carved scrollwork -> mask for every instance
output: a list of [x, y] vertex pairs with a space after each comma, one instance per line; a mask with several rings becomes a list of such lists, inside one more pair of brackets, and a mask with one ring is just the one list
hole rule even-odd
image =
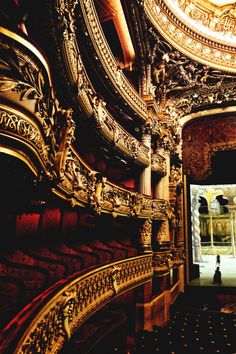
[[162, 177], [164, 177], [165, 176], [167, 172], [167, 168], [166, 161], [165, 157], [160, 154], [156, 153], [154, 154], [152, 154], [151, 159], [152, 171], [156, 172], [157, 173]]
[[112, 288], [114, 292], [115, 295], [118, 294], [118, 287], [120, 280], [120, 274], [121, 268], [119, 267], [113, 267], [113, 269], [111, 271], [111, 276]]
[[130, 195], [131, 199], [130, 212], [133, 217], [133, 215], [138, 216], [140, 214], [142, 209], [144, 200], [143, 201], [143, 196], [137, 193], [135, 193]]
[[98, 214], [102, 213], [101, 212], [103, 200], [106, 178], [96, 171], [90, 171], [88, 175], [88, 195], [89, 203], [93, 210]]
[[8, 45], [0, 42], [0, 50], [1, 54], [0, 65], [0, 93], [8, 91], [13, 91], [18, 94], [19, 101], [24, 101], [28, 100], [34, 103], [34, 113], [37, 114], [40, 119], [42, 119], [43, 127], [46, 137], [50, 137], [50, 131], [54, 124], [54, 116], [56, 105], [52, 94], [52, 90], [41, 69], [33, 66], [33, 64], [27, 61], [27, 57], [18, 53]]
[[59, 322], [61, 322], [60, 326], [67, 342], [69, 340], [71, 336], [70, 323], [72, 322], [73, 318], [74, 311], [76, 304], [76, 298], [77, 294], [75, 292], [73, 288], [71, 293], [71, 291], [65, 291], [63, 295], [64, 295], [64, 302], [62, 298], [61, 306], [59, 312]]
[[173, 265], [173, 268], [177, 268], [183, 265], [186, 257], [185, 256], [185, 251], [186, 250], [182, 249], [175, 248], [170, 250], [171, 253]]
[[149, 219], [146, 219], [142, 224], [139, 235], [139, 242], [143, 250], [150, 251], [152, 250], [151, 244], [152, 230], [152, 221], [149, 217]]
[[154, 252], [153, 255], [153, 260], [154, 276], [161, 277], [168, 274], [172, 265], [172, 257], [170, 253], [171, 252]]

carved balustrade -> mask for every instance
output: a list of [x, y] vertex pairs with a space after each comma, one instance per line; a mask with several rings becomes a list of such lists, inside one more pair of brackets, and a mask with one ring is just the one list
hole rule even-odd
[[55, 284], [37, 297], [14, 318], [0, 334], [1, 348], [1, 354], [10, 353], [20, 354], [43, 353], [47, 354], [57, 353], [61, 350], [65, 342], [69, 340], [73, 333], [94, 313], [100, 308], [121, 294], [150, 280], [153, 273], [151, 255], [143, 255], [120, 261], [92, 270], [84, 274], [75, 274]]

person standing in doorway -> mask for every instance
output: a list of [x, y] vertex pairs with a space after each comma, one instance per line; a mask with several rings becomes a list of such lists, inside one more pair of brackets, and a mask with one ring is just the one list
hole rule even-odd
[[220, 263], [221, 259], [220, 261], [220, 256], [219, 253], [216, 257], [216, 268], [219, 267], [220, 269]]
[[221, 285], [222, 284], [221, 273], [220, 269], [221, 268], [217, 267], [214, 274], [213, 280], [213, 284]]

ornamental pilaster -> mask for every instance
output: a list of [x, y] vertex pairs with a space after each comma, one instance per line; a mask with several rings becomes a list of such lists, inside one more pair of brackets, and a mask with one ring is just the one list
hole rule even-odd
[[152, 221], [149, 217], [149, 219], [145, 219], [142, 223], [139, 234], [139, 241], [140, 249], [142, 253], [152, 252]]

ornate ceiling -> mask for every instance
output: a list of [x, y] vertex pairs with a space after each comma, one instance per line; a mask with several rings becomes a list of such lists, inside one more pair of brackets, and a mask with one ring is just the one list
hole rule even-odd
[[163, 36], [170, 43], [184, 54], [201, 63], [227, 72], [236, 73], [236, 62], [235, 58], [236, 48], [236, 11], [235, 4], [230, 1], [225, 2], [221, 2], [200, 0], [144, 0], [144, 7], [147, 14], [152, 23]]

